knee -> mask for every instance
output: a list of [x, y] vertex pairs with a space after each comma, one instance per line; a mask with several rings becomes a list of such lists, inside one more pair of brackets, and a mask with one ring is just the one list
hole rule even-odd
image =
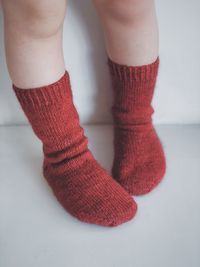
[[144, 18], [148, 13], [154, 6], [154, 0], [93, 0], [98, 10], [103, 14], [103, 13], [108, 16], [119, 21], [130, 23], [135, 22], [138, 20], [144, 19]]
[[24, 33], [24, 34], [28, 34], [37, 37], [48, 37], [56, 34], [62, 26], [64, 20], [66, 5], [66, 0], [58, 0], [60, 1], [54, 0], [3, 0], [3, 10], [6, 24], [11, 27], [13, 26], [16, 31], [20, 31]]

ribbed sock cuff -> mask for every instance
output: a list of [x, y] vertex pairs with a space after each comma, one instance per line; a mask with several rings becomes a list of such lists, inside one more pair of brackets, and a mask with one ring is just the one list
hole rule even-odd
[[36, 88], [25, 89], [21, 89], [13, 85], [13, 89], [20, 103], [23, 107], [35, 108], [43, 106], [52, 104], [60, 101], [64, 99], [71, 92], [68, 92], [68, 91], [70, 87], [70, 81], [68, 72], [66, 71], [62, 77], [57, 81], [51, 84], [44, 86]]
[[157, 57], [156, 61], [150, 64], [145, 65], [141, 66], [131, 66], [123, 65], [113, 62], [109, 57], [108, 59], [108, 63], [111, 74], [114, 78], [116, 78], [121, 81], [136, 81], [143, 82], [155, 79], [155, 78], [157, 75], [159, 64], [159, 57]]

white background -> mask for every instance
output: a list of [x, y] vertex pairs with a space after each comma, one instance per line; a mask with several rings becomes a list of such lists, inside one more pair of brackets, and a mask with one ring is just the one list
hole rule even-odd
[[[200, 123], [200, 36], [199, 32], [200, 22], [199, 9], [200, 11], [200, 4], [199, 0], [184, 1], [180, 0], [158, 0], [157, 7], [160, 31], [160, 58], [161, 60], [160, 69], [154, 101], [154, 105], [156, 112], [153, 120], [157, 123]], [[64, 49], [67, 69], [70, 71], [75, 103], [80, 114], [82, 123], [106, 123], [111, 121], [110, 110], [112, 99], [111, 88], [106, 61], [106, 56], [101, 28], [91, 0], [70, 0], [67, 12], [64, 31]], [[11, 83], [6, 68], [3, 44], [3, 19], [1, 13], [0, 22], [0, 124], [20, 124], [27, 122], [17, 102], [11, 89]]]

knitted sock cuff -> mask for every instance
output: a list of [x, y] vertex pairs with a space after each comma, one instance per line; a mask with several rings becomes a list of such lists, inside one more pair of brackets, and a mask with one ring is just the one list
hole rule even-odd
[[129, 82], [133, 81], [146, 82], [144, 81], [154, 80], [157, 75], [159, 64], [159, 57], [157, 57], [157, 59], [153, 63], [141, 66], [131, 66], [123, 65], [113, 62], [109, 57], [108, 59], [108, 63], [111, 75], [121, 81], [125, 81], [128, 80]]
[[36, 88], [25, 89], [21, 89], [13, 85], [13, 89], [16, 95], [16, 96], [20, 103], [23, 107], [32, 108], [34, 109], [42, 106], [46, 106], [61, 101], [66, 98], [67, 95], [70, 96], [72, 92], [68, 92], [70, 87], [70, 82], [69, 75], [67, 71], [65, 71], [64, 75], [57, 81], [51, 84], [44, 86]]

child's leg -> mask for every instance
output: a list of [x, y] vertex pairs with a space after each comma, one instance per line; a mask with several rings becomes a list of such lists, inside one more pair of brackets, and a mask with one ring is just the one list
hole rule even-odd
[[65, 10], [65, 0], [3, 0], [3, 7], [4, 11], [7, 59], [11, 78], [15, 84], [13, 87], [17, 97], [35, 133], [42, 142], [44, 154], [43, 173], [57, 198], [66, 210], [79, 219], [86, 222], [110, 226], [118, 225], [131, 219], [134, 215], [136, 211], [136, 204], [124, 189], [111, 178], [107, 173], [97, 162], [92, 155], [87, 146], [87, 140], [79, 123], [79, 118], [73, 103], [69, 75], [65, 72], [62, 48], [62, 33], [63, 21]]
[[62, 46], [62, 27], [66, 9], [66, 0], [33, 0], [2, 0], [4, 14], [5, 32], [5, 44], [8, 69], [12, 80], [15, 85], [21, 88], [28, 88], [42, 86], [53, 82], [59, 79], [64, 74], [65, 70]]
[[115, 62], [131, 66], [142, 65], [152, 63], [158, 56], [158, 30], [154, 0], [93, 0], [102, 23], [105, 37], [106, 46], [109, 58]]
[[112, 78], [114, 93], [114, 104], [112, 109], [115, 125], [115, 155], [113, 167], [113, 176], [126, 188], [129, 193], [137, 195], [146, 193], [150, 191], [159, 183], [165, 172], [165, 161], [163, 151], [158, 137], [152, 125], [151, 118], [153, 111], [151, 104], [153, 94], [156, 80], [159, 63], [158, 54], [158, 31], [154, 1], [150, 0], [93, 0], [101, 19], [105, 35], [106, 46], [109, 59], [108, 61]]

